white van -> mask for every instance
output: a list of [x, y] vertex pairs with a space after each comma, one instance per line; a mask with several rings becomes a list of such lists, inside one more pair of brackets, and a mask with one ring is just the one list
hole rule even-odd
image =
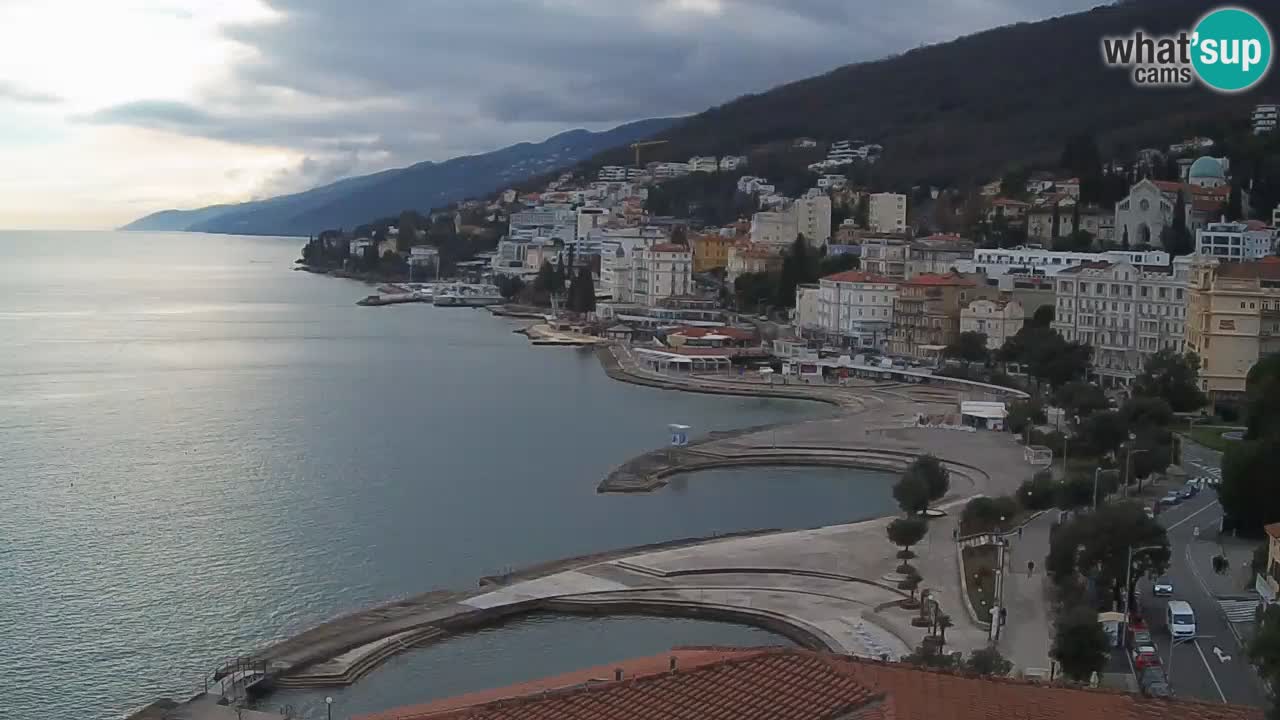
[[1190, 638], [1196, 636], [1196, 623], [1194, 613], [1191, 607], [1186, 601], [1176, 600], [1171, 600], [1167, 603], [1166, 616], [1166, 623], [1172, 638]]

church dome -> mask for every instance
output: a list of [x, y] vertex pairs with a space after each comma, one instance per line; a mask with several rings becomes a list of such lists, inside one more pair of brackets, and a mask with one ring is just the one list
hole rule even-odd
[[1191, 165], [1188, 177], [1192, 179], [1198, 178], [1207, 179], [1225, 179], [1225, 175], [1221, 163], [1216, 159], [1208, 156], [1204, 156], [1199, 158]]

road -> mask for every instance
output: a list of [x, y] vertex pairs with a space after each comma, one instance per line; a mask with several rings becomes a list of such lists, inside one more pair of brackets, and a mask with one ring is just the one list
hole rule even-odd
[[[1231, 578], [1214, 575], [1210, 559], [1221, 550], [1215, 539], [1222, 514], [1213, 490], [1206, 487], [1197, 497], [1163, 511], [1157, 518], [1167, 529], [1172, 551], [1171, 565], [1168, 574], [1174, 586], [1173, 598], [1187, 601], [1195, 612], [1198, 638], [1171, 647], [1164, 616], [1167, 598], [1153, 598], [1149, 579], [1140, 583], [1144, 613], [1175, 693], [1179, 697], [1247, 705], [1264, 706], [1268, 702], [1263, 687], [1246, 656], [1244, 635], [1248, 632], [1228, 621], [1218, 600], [1248, 598], [1241, 581], [1232, 582], [1247, 573], [1247, 554], [1241, 568], [1238, 552], [1229, 553], [1236, 565]], [[1183, 463], [1191, 478], [1206, 477], [1212, 482], [1220, 477], [1220, 453], [1189, 443], [1184, 448]], [[1194, 537], [1197, 526], [1202, 537]]]

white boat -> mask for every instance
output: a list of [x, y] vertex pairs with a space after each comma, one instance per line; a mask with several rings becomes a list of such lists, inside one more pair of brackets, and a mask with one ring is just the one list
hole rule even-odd
[[496, 286], [490, 285], [460, 284], [453, 284], [436, 288], [432, 298], [433, 304], [437, 306], [450, 307], [479, 307], [500, 304], [506, 301]]

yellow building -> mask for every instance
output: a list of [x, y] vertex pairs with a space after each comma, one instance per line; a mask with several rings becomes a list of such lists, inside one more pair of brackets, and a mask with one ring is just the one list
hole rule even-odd
[[1189, 289], [1186, 330], [1186, 348], [1199, 354], [1201, 388], [1214, 400], [1244, 393], [1247, 374], [1261, 356], [1280, 351], [1280, 258], [1269, 258], [1256, 262], [1235, 262], [1216, 265], [1198, 263], [1192, 270]]
[[727, 267], [729, 250], [733, 244], [734, 238], [723, 236], [717, 233], [707, 233], [693, 236], [690, 240], [693, 257], [693, 272], [697, 273], [710, 271], [714, 269]]

